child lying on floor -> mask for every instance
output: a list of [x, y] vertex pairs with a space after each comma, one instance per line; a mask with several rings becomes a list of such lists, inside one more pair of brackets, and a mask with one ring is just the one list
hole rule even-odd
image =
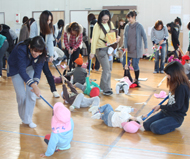
[[143, 116], [140, 116], [136, 118], [131, 116], [130, 113], [133, 112], [134, 112], [134, 108], [132, 108], [128, 107], [121, 110], [121, 112], [115, 112], [110, 104], [106, 104], [106, 105], [99, 107], [92, 107], [88, 110], [92, 113], [92, 119], [102, 119], [107, 126], [112, 127], [117, 127], [122, 128], [127, 132], [132, 133], [136, 133], [141, 126], [140, 124], [143, 120], [142, 121]]
[[[79, 94], [72, 84], [63, 76], [62, 75], [63, 87], [63, 93], [62, 91], [61, 95], [65, 101], [65, 102], [70, 104], [71, 106], [69, 107], [70, 111], [72, 111], [76, 108], [78, 108], [78, 109], [82, 107], [85, 108], [83, 107], [88, 107], [92, 105], [92, 107], [94, 106], [98, 106], [99, 108], [100, 100], [98, 96], [90, 98], [86, 98], [83, 93], [81, 93]], [[71, 90], [71, 93], [68, 93], [67, 88], [65, 85], [65, 80]]]

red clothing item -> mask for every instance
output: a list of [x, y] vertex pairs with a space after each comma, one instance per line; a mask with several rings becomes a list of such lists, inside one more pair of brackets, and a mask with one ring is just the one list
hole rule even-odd
[[83, 39], [83, 37], [82, 33], [80, 34], [77, 41], [76, 40], [77, 37], [70, 34], [69, 42], [68, 39], [67, 32], [65, 32], [64, 35], [64, 43], [67, 50], [68, 50], [72, 47], [75, 52], [77, 49], [77, 47], [78, 49], [81, 44]]

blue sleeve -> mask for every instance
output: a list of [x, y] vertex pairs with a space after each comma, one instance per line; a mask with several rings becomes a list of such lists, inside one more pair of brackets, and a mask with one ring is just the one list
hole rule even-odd
[[58, 143], [58, 139], [57, 134], [56, 134], [52, 132], [51, 135], [48, 145], [47, 149], [45, 153], [46, 156], [50, 156], [53, 155], [56, 149], [57, 143]]
[[27, 54], [26, 51], [20, 48], [18, 48], [17, 52], [17, 56], [18, 62], [17, 60], [18, 65], [19, 73], [22, 78], [27, 85], [31, 86], [32, 83], [34, 83], [33, 78], [32, 80], [26, 72], [26, 68], [29, 67], [25, 64], [27, 63], [25, 62], [28, 57], [27, 58]]
[[40, 77], [41, 77], [41, 73], [43, 68], [44, 62], [38, 62], [40, 63], [37, 62], [34, 66], [34, 73], [33, 80], [38, 83], [39, 83]]
[[49, 33], [46, 37], [46, 41], [47, 51], [48, 52], [50, 57], [52, 57], [54, 53], [54, 49], [53, 42], [54, 38], [53, 37], [53, 33], [50, 34]]

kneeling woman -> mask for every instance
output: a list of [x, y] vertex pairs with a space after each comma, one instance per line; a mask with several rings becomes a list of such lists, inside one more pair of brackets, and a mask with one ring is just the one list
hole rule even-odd
[[167, 104], [165, 105], [158, 105], [153, 108], [155, 112], [161, 109], [161, 111], [144, 122], [143, 125], [146, 131], [151, 131], [156, 134], [165, 134], [173, 131], [177, 128], [181, 126], [184, 120], [184, 118], [189, 107], [189, 94], [190, 84], [188, 80], [188, 78], [185, 73], [182, 64], [176, 61], [173, 61], [166, 66], [164, 70], [167, 76], [167, 85], [169, 88], [169, 100]]
[[[16, 46], [15, 47], [10, 55], [8, 62], [9, 64], [9, 71], [8, 75], [11, 76], [15, 91], [18, 105], [18, 109], [19, 115], [21, 119], [24, 124], [29, 124], [29, 127], [34, 128], [37, 126], [32, 121], [33, 112], [36, 101], [36, 94], [39, 98], [40, 94], [40, 90], [37, 85], [39, 82], [46, 55], [47, 55], [44, 40], [39, 36], [33, 37], [35, 38], [25, 40], [25, 41], [20, 43]], [[26, 84], [26, 89], [25, 86], [25, 82]]]

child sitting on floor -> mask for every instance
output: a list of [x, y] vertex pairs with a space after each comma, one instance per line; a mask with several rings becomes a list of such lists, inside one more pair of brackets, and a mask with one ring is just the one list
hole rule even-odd
[[[134, 108], [130, 108], [128, 107], [121, 110], [121, 112], [115, 112], [110, 104], [106, 104], [106, 105], [99, 107], [92, 107], [88, 110], [91, 112], [92, 112], [92, 119], [102, 119], [107, 126], [112, 127], [117, 127], [121, 128], [123, 127], [126, 132], [133, 133], [137, 132], [140, 127], [141, 127], [140, 124], [142, 121], [143, 116], [140, 116], [136, 118], [131, 116], [129, 113], [134, 112]], [[105, 114], [102, 114], [103, 113]]]
[[[83, 93], [78, 94], [77, 90], [76, 90], [70, 82], [63, 76], [62, 75], [63, 87], [63, 93], [62, 91], [61, 95], [71, 106], [69, 107], [70, 111], [72, 111], [76, 108], [81, 108], [88, 107], [92, 105], [92, 107], [94, 106], [98, 106], [99, 108], [100, 100], [98, 96], [90, 98], [86, 98]], [[71, 93], [69, 94], [66, 87], [64, 83], [65, 80], [66, 82], [70, 88], [71, 89]]]
[[125, 77], [120, 80], [116, 85], [116, 94], [119, 94], [121, 92], [119, 91], [124, 91], [124, 92], [127, 96], [128, 92], [128, 91], [130, 87], [132, 84], [132, 83], [126, 75]]
[[85, 69], [81, 67], [83, 63], [83, 60], [81, 54], [79, 54], [79, 57], [74, 61], [75, 63], [75, 69], [74, 69], [70, 72], [67, 73], [66, 76], [72, 76], [73, 74], [73, 84], [75, 84], [77, 82], [83, 84], [85, 83], [85, 79], [87, 75], [87, 73]]
[[53, 155], [54, 152], [61, 150], [66, 150], [71, 148], [70, 143], [73, 137], [74, 122], [73, 121], [71, 117], [71, 113], [70, 112], [62, 103], [59, 102], [55, 104], [53, 108], [53, 114], [51, 122], [51, 126], [52, 130], [51, 134], [46, 135], [44, 140], [47, 144], [48, 145], [46, 153], [39, 155], [42, 157], [49, 156]]
[[84, 94], [86, 94], [90, 96], [91, 97], [99, 96], [100, 90], [100, 89], [99, 85], [92, 81], [90, 82], [89, 78], [89, 74], [86, 78], [86, 84], [83, 85], [79, 83], [76, 83], [75, 86], [76, 87], [82, 90]]

